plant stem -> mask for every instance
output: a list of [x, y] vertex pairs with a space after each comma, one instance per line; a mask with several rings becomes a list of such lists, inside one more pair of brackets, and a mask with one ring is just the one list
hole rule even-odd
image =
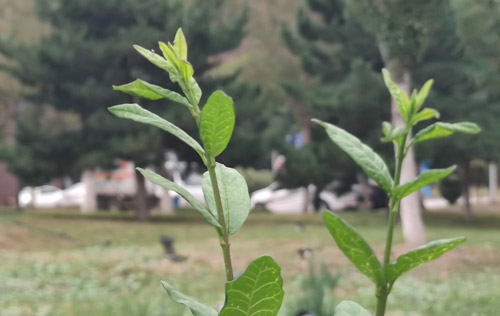
[[378, 288], [377, 295], [377, 303], [376, 316], [382, 316], [385, 314], [386, 306], [388, 295], [388, 289], [387, 285], [383, 285]]
[[[389, 220], [386, 239], [386, 244], [383, 264], [384, 268], [390, 264], [390, 260], [392, 248], [393, 236], [395, 221], [396, 216], [398, 212], [400, 204], [400, 200], [396, 200], [393, 196], [390, 201], [389, 206]], [[403, 162], [405, 155], [406, 140], [409, 134], [409, 133], [404, 136], [403, 140], [397, 148], [395, 172], [394, 177], [394, 188], [400, 184], [400, 180]], [[377, 288], [377, 303], [376, 316], [385, 316], [386, 305], [391, 285], [387, 284], [383, 284]]]
[[215, 170], [216, 163], [214, 157], [207, 157], [208, 162], [207, 166], [210, 177], [215, 200], [219, 223], [223, 227], [222, 231], [220, 235], [220, 244], [223, 254], [225, 269], [226, 277], [227, 281], [232, 281], [234, 278], [231, 258], [230, 249], [229, 234], [224, 214], [221, 197], [219, 189], [218, 182]]

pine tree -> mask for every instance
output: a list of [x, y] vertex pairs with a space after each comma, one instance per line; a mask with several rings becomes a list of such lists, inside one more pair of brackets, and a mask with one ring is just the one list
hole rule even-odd
[[[389, 100], [379, 73], [382, 66], [382, 60], [374, 39], [348, 13], [342, 1], [328, 0], [307, 0], [308, 9], [303, 8], [298, 11], [296, 32], [291, 28], [285, 28], [283, 34], [288, 47], [299, 57], [303, 68], [311, 78], [311, 83], [305, 86], [289, 80], [284, 83], [284, 87], [294, 101], [292, 107], [295, 119], [299, 126], [304, 139], [305, 147], [299, 149], [285, 148], [287, 158], [285, 180], [292, 186], [315, 184], [317, 194], [328, 184], [334, 180], [340, 180], [346, 184], [343, 190], [350, 190], [350, 185], [356, 181], [359, 169], [336, 148], [323, 133], [310, 129], [310, 119], [314, 117], [334, 123], [350, 131], [370, 144], [388, 154], [390, 149], [386, 146], [380, 146], [379, 139], [381, 135], [380, 124], [389, 117], [389, 110], [381, 105]], [[316, 195], [316, 204], [320, 203]]]
[[497, 60], [500, 49], [500, 37], [496, 31], [500, 24], [499, 5], [489, 1], [475, 3], [458, 0], [453, 2], [447, 14], [442, 17], [440, 30], [434, 34], [428, 49], [422, 58], [421, 66], [415, 70], [414, 77], [418, 83], [430, 77], [435, 78], [434, 89], [429, 99], [444, 116], [454, 121], [470, 120], [475, 122], [483, 129], [480, 135], [456, 137], [443, 141], [428, 142], [420, 154], [431, 158], [435, 165], [442, 166], [454, 163], [458, 165], [461, 178], [465, 217], [468, 222], [473, 220], [472, 208], [469, 199], [469, 188], [471, 180], [470, 162], [474, 159], [483, 159], [487, 161], [498, 162], [500, 150], [498, 140], [500, 136], [497, 126], [497, 119], [500, 115], [500, 94], [498, 88], [500, 81], [500, 65]]
[[[25, 85], [33, 88], [26, 98], [38, 107], [48, 104], [60, 111], [75, 113], [79, 118], [78, 141], [72, 143], [65, 141], [65, 133], [58, 134], [56, 143], [69, 145], [68, 150], [78, 146], [78, 156], [64, 162], [80, 170], [94, 167], [118, 158], [133, 160], [139, 167], [151, 164], [160, 165], [165, 148], [177, 148], [177, 141], [153, 128], [149, 129], [138, 125], [134, 126], [113, 117], [106, 110], [107, 106], [126, 102], [133, 103], [134, 99], [112, 91], [112, 86], [130, 82], [138, 76], [150, 82], [165, 85], [166, 75], [151, 65], [132, 49], [132, 45], [136, 44], [152, 49], [157, 49], [157, 41], [170, 39], [178, 27], [182, 27], [190, 40], [197, 43], [189, 53], [191, 61], [199, 72], [195, 74], [202, 87], [221, 83], [207, 74], [217, 63], [208, 57], [222, 53], [238, 46], [244, 34], [245, 13], [220, 18], [224, 0], [203, 1], [198, 0], [186, 5], [184, 1], [172, 0], [157, 0], [139, 1], [131, 0], [87, 1], [55, 0], [37, 0], [37, 7], [40, 18], [51, 26], [51, 33], [36, 44], [18, 45], [4, 41], [0, 45], [0, 52], [17, 62], [8, 70]], [[146, 105], [155, 108], [155, 112], [172, 117], [178, 122], [189, 122], [187, 118], [175, 107], [159, 102], [152, 102]], [[144, 179], [138, 173], [136, 177], [138, 188], [137, 203], [139, 220], [146, 220], [148, 216], [145, 200]], [[194, 156], [186, 154], [184, 158], [192, 160]], [[187, 123], [181, 127], [189, 130]], [[31, 158], [35, 163], [37, 153]]]

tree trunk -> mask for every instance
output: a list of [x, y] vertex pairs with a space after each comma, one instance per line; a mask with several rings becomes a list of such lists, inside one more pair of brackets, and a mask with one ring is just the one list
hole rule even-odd
[[[406, 243], [417, 246], [425, 244], [426, 240], [424, 226], [422, 218], [422, 212], [421, 205], [418, 194], [415, 193], [408, 196], [402, 200], [400, 210], [402, 227], [404, 236]], [[410, 149], [403, 163], [401, 175], [401, 183], [409, 182], [418, 176], [418, 170], [413, 149]], [[408, 94], [410, 93], [411, 81], [411, 75], [409, 69], [404, 69], [400, 71], [390, 71], [394, 81], [400, 88]], [[391, 101], [391, 109], [392, 123], [397, 127], [404, 126], [404, 122], [398, 111], [397, 107], [394, 100]]]
[[85, 189], [85, 197], [82, 205], [80, 205], [80, 210], [84, 213], [95, 212], [97, 209], [97, 200], [92, 172], [87, 170], [83, 172], [81, 179]]
[[[174, 214], [174, 207], [172, 198], [169, 190], [162, 188], [161, 191], [161, 195], [159, 203], [159, 210], [161, 214], [168, 215]], [[166, 168], [162, 168], [162, 173], [161, 171], [162, 176], [163, 176], [168, 179], [171, 179], [168, 174], [168, 172]]]
[[469, 189], [470, 185], [470, 161], [466, 161], [462, 163], [462, 190], [464, 213], [466, 221], [470, 223], [470, 222], [474, 221], [474, 218], [470, 201], [470, 193]]
[[307, 214], [308, 213], [310, 209], [311, 197], [311, 193], [309, 189], [309, 185], [308, 187], [305, 187], [303, 192], [304, 192], [303, 204], [302, 208], [302, 212], [303, 214]]
[[490, 161], [489, 168], [489, 198], [490, 204], [494, 204], [496, 200], [496, 196], [498, 188], [498, 172], [497, 163], [491, 162]]
[[139, 171], [135, 170], [136, 186], [136, 217], [138, 221], [144, 222], [149, 220], [149, 210], [147, 204], [146, 196], [145, 179]]

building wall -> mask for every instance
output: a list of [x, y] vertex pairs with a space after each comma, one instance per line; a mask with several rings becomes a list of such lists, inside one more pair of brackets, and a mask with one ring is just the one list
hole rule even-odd
[[7, 170], [5, 163], [0, 162], [0, 206], [12, 206], [16, 205], [17, 197], [19, 186], [17, 179], [11, 174]]

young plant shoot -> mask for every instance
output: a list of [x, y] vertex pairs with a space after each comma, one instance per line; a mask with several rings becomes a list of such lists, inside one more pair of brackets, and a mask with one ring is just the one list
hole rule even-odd
[[244, 178], [235, 170], [216, 162], [216, 158], [225, 150], [232, 136], [235, 120], [233, 100], [222, 91], [218, 90], [212, 93], [204, 106], [200, 108], [202, 92], [193, 76], [194, 70], [188, 59], [188, 47], [183, 31], [178, 29], [173, 43], [158, 42], [163, 56], [157, 54], [152, 51], [136, 45], [134, 47], [137, 51], [153, 64], [167, 72], [171, 81], [179, 85], [184, 95], [146, 82], [139, 79], [130, 83], [114, 87], [114, 89], [134, 96], [151, 100], [167, 99], [183, 106], [190, 112], [198, 128], [202, 144], [174, 124], [136, 104], [123, 104], [110, 107], [109, 111], [118, 117], [155, 126], [178, 138], [197, 152], [207, 169], [203, 176], [202, 185], [206, 206], [180, 186], [149, 170], [137, 168], [148, 180], [155, 184], [176, 192], [192, 205], [215, 230], [219, 237], [224, 261], [226, 278], [226, 297], [224, 306], [220, 313], [213, 308], [200, 303], [194, 299], [179, 292], [166, 282], [162, 282], [163, 287], [173, 301], [186, 305], [195, 316], [213, 316], [218, 315], [231, 316], [264, 315], [275, 316], [280, 308], [284, 295], [280, 268], [271, 257], [263, 256], [252, 262], [242, 276], [234, 280], [232, 261], [230, 247], [230, 236], [238, 232], [249, 215], [250, 201], [247, 185]]
[[[410, 97], [393, 82], [388, 71], [383, 69], [383, 77], [386, 85], [397, 106], [399, 113], [403, 119], [405, 125], [397, 128], [388, 122], [383, 122], [383, 132], [384, 136], [380, 141], [394, 143], [395, 149], [395, 169], [393, 178], [386, 164], [380, 156], [354, 136], [343, 130], [331, 124], [315, 119], [313, 121], [323, 127], [331, 139], [356, 162], [369, 177], [375, 181], [390, 196], [389, 209], [389, 218], [384, 259], [381, 263], [370, 246], [356, 230], [338, 216], [330, 212], [324, 212], [323, 216], [328, 229], [339, 248], [352, 263], [375, 284], [376, 290], [375, 294], [377, 301], [376, 316], [381, 316], [385, 314], [387, 299], [397, 278], [403, 274], [418, 266], [435, 259], [465, 241], [465, 237], [434, 241], [398, 257], [395, 261], [391, 261], [391, 252], [395, 220], [402, 199], [428, 185], [438, 181], [448, 176], [455, 170], [455, 166], [444, 169], [435, 169], [426, 171], [410, 182], [401, 184], [400, 179], [403, 161], [409, 149], [419, 142], [451, 135], [457, 132], [475, 134], [480, 132], [480, 128], [474, 123], [465, 122], [452, 124], [448, 123], [437, 122], [419, 131], [412, 137], [412, 128], [421, 121], [438, 118], [439, 114], [436, 110], [429, 108], [421, 109], [431, 89], [433, 80], [427, 81], [419, 91], [414, 90]], [[355, 302], [345, 301], [337, 307], [335, 315], [350, 316], [366, 316], [371, 315]]]

